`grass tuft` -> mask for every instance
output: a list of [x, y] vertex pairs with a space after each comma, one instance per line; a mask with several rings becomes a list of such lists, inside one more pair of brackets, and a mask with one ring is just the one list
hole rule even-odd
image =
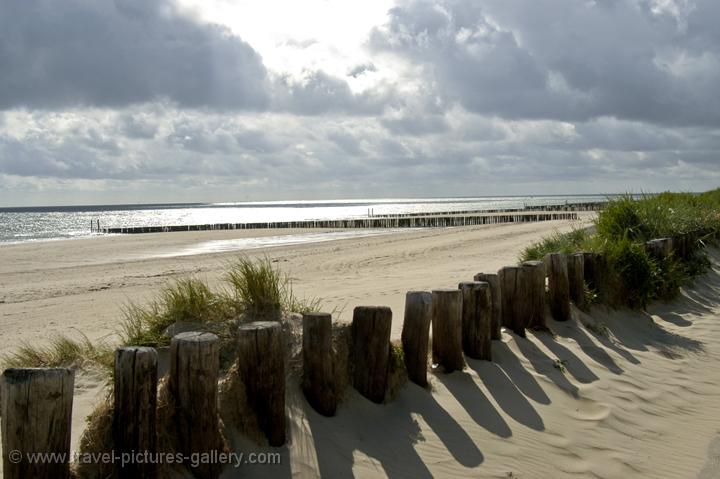
[[160, 346], [169, 344], [170, 338], [164, 334], [167, 328], [176, 323], [196, 323], [200, 328], [207, 327], [215, 332], [221, 331], [228, 323], [237, 317], [236, 305], [225, 294], [212, 291], [205, 281], [195, 278], [178, 279], [164, 288], [157, 299], [144, 307], [131, 303], [123, 308], [125, 318], [122, 325], [122, 341], [123, 345], [144, 346]]
[[3, 363], [4, 367], [33, 368], [67, 367], [75, 369], [87, 366], [94, 366], [104, 368], [110, 371], [114, 360], [114, 349], [102, 342], [95, 344], [86, 336], [80, 332], [81, 338], [77, 340], [63, 335], [59, 335], [52, 338], [47, 346], [40, 346], [23, 342], [17, 350], [4, 356]]
[[321, 302], [318, 298], [304, 299], [297, 298], [293, 291], [291, 278], [274, 265], [268, 257], [258, 260], [252, 260], [246, 257], [241, 257], [237, 262], [231, 265], [230, 269], [226, 275], [226, 279], [231, 288], [231, 293], [234, 303], [247, 315], [255, 319], [273, 319], [278, 320], [283, 312], [292, 312], [301, 313], [319, 311], [321, 307]]

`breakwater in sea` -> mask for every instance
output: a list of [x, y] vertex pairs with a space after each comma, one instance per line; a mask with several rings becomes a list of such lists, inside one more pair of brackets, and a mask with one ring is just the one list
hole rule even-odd
[[399, 217], [375, 217], [348, 219], [239, 223], [229, 223], [163, 226], [148, 226], [105, 228], [101, 229], [101, 233], [114, 234], [135, 234], [192, 231], [227, 230], [268, 229], [286, 229], [290, 228], [305, 229], [315, 228], [330, 229], [376, 228], [423, 228], [473, 226], [480, 225], [561, 220], [574, 220], [578, 218], [577, 212], [516, 212], [511, 214], [501, 213], [451, 214], [445, 215]]

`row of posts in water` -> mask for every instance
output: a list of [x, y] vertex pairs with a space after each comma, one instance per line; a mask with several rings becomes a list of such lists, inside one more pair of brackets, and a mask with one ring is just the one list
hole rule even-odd
[[483, 214], [461, 215], [455, 214], [443, 216], [422, 216], [387, 218], [364, 218], [329, 220], [317, 220], [241, 223], [229, 223], [194, 225], [154, 226], [122, 227], [102, 228], [98, 232], [113, 234], [136, 234], [193, 231], [228, 230], [277, 229], [345, 229], [361, 228], [365, 229], [394, 228], [421, 228], [470, 226], [507, 223], [548, 221], [555, 220], [575, 220], [579, 217], [576, 212], [559, 212], [533, 213], [520, 212], [512, 214]]
[[484, 210], [461, 210], [453, 211], [431, 212], [402, 213], [380, 214], [375, 214], [373, 209], [368, 209], [368, 216], [376, 218], [397, 218], [423, 216], [440, 216], [469, 214], [488, 213], [507, 213], [531, 211], [598, 211], [604, 208], [606, 204], [606, 201], [594, 202], [569, 203], [550, 205], [530, 205], [524, 204], [522, 208], [482, 209]]

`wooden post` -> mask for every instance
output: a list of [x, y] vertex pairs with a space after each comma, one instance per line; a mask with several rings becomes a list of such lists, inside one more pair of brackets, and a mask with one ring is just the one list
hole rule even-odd
[[551, 253], [546, 256], [546, 264], [548, 268], [548, 283], [550, 307], [553, 318], [558, 321], [566, 321], [571, 319], [570, 298], [567, 262], [567, 255], [559, 253]]
[[475, 281], [486, 282], [489, 284], [492, 302], [491, 311], [492, 320], [491, 329], [491, 340], [500, 340], [502, 336], [502, 310], [501, 289], [498, 274], [477, 273], [474, 278]]
[[[170, 367], [168, 379], [168, 389], [175, 412], [173, 425], [178, 435], [174, 439], [176, 452], [188, 456], [192, 455], [220, 453], [223, 449], [223, 442], [219, 427], [218, 412], [218, 399], [219, 339], [215, 334], [198, 332], [185, 332], [174, 336], [171, 341], [170, 352]], [[198, 464], [193, 472], [196, 476], [211, 479], [218, 477], [222, 469], [222, 464]]]
[[[69, 478], [72, 402], [73, 404], [74, 372], [66, 368], [40, 369], [12, 369], [4, 370], [2, 377], [2, 434], [3, 478], [8, 479], [42, 479]], [[30, 461], [27, 454], [42, 453], [65, 455], [65, 460], [45, 461]]]
[[327, 313], [305, 313], [303, 317], [303, 390], [306, 398], [310, 404], [316, 411], [325, 416], [334, 416], [337, 408], [337, 400], [333, 373], [332, 322], [331, 315]]
[[351, 366], [353, 370], [352, 382], [356, 390], [366, 398], [376, 403], [382, 403], [386, 393], [389, 362], [391, 327], [392, 323], [392, 313], [390, 308], [378, 306], [359, 306], [354, 309], [353, 319], [351, 327]]
[[520, 270], [521, 278], [521, 283], [523, 294], [517, 299], [521, 314], [520, 320], [525, 328], [537, 329], [541, 330], [547, 328], [545, 320], [545, 295], [546, 287], [545, 283], [546, 273], [544, 261], [528, 261], [521, 264]]
[[491, 348], [492, 342], [491, 338], [492, 316], [492, 301], [489, 284], [485, 282], [463, 282], [459, 284], [459, 288], [462, 293], [462, 346], [466, 355], [475, 359], [492, 360]]
[[[114, 449], [117, 454], [132, 453], [155, 454], [157, 448], [156, 417], [158, 371], [158, 357], [155, 349], [146, 347], [123, 347], [115, 351], [113, 427]], [[136, 462], [126, 463], [115, 461], [116, 478], [133, 478], [148, 479], [157, 477], [156, 461]]]
[[569, 288], [570, 298], [577, 307], [581, 309], [585, 309], [585, 284], [584, 261], [584, 253], [568, 254], [567, 261]]
[[409, 379], [422, 387], [427, 387], [427, 369], [429, 342], [429, 332], [432, 315], [432, 293], [423, 291], [409, 291], [406, 296], [404, 319], [401, 337], [405, 363]]
[[503, 326], [511, 330], [516, 334], [525, 338], [525, 331], [524, 322], [522, 319], [522, 310], [519, 304], [521, 288], [521, 271], [519, 267], [512, 266], [508, 266], [500, 269], [498, 273], [501, 291], [501, 298], [502, 304], [501, 309]]
[[241, 325], [238, 330], [238, 364], [245, 387], [249, 405], [255, 413], [261, 430], [265, 433], [270, 446], [277, 447], [283, 445], [286, 440], [285, 398], [285, 368], [284, 345], [281, 324], [275, 321], [259, 321]]
[[662, 260], [668, 256], [672, 251], [672, 238], [661, 238], [659, 239], [654, 239], [649, 241], [645, 243], [645, 248], [648, 254], [653, 258], [657, 260]]
[[600, 264], [601, 258], [599, 253], [591, 252], [583, 252], [583, 264], [584, 280], [589, 289], [597, 291], [599, 284]]
[[457, 289], [432, 290], [432, 353], [433, 363], [441, 366], [446, 373], [463, 369], [464, 365], [462, 346], [462, 292]]

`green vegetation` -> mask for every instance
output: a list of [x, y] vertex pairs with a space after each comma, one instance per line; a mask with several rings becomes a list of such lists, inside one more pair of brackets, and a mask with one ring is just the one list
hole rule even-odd
[[585, 229], [575, 229], [567, 233], [561, 233], [557, 232], [524, 249], [521, 255], [521, 261], [540, 260], [550, 253], [570, 253], [580, 251], [593, 251], [594, 249], [591, 244], [594, 237]]
[[232, 301], [241, 310], [255, 318], [279, 319], [283, 311], [302, 313], [320, 310], [320, 300], [316, 298], [308, 300], [300, 300], [294, 295], [291, 278], [274, 266], [268, 258], [257, 261], [253, 261], [247, 258], [241, 258], [231, 266], [226, 276], [226, 280], [231, 286]]
[[[145, 305], [130, 303], [123, 308], [124, 319], [120, 331], [120, 345], [163, 347], [169, 344], [172, 334], [168, 334], [168, 328], [177, 328], [175, 332], [186, 330], [201, 330], [213, 332], [222, 339], [221, 358], [231, 360], [236, 327], [241, 322], [257, 320], [281, 320], [283, 314], [293, 312], [300, 313], [320, 310], [321, 304], [320, 299], [300, 300], [294, 295], [290, 278], [275, 267], [269, 257], [254, 261], [242, 256], [236, 263], [231, 264], [225, 277], [227, 289], [214, 290], [203, 280], [196, 278], [178, 279], [163, 288], [157, 298]], [[111, 370], [113, 362], [113, 347], [104, 344], [96, 345], [83, 335], [79, 341], [66, 336], [56, 336], [47, 347], [24, 344], [15, 352], [3, 358], [6, 367], [81, 367], [98, 365]]]
[[125, 321], [122, 326], [122, 344], [138, 346], [154, 346], [167, 344], [170, 338], [164, 334], [167, 328], [176, 323], [191, 323], [206, 327], [210, 326], [220, 330], [229, 321], [235, 320], [237, 313], [237, 307], [225, 293], [216, 293], [202, 280], [195, 278], [187, 278], [178, 280], [163, 288], [158, 298], [144, 307], [131, 303], [124, 308]]
[[95, 344], [82, 333], [80, 340], [75, 340], [65, 336], [55, 336], [47, 346], [35, 346], [25, 342], [14, 352], [5, 356], [4, 361], [4, 366], [9, 368], [14, 367], [20, 368], [37, 367], [70, 367], [75, 368], [87, 365], [97, 365], [108, 370], [112, 367], [114, 353], [113, 348], [103, 343]]
[[[565, 252], [594, 251], [602, 254], [602, 287], [589, 293], [599, 301], [613, 305], [624, 305], [635, 308], [643, 307], [651, 300], [672, 298], [678, 291], [683, 282], [703, 272], [709, 264], [702, 247], [720, 230], [720, 189], [701, 194], [681, 193], [664, 193], [657, 195], [647, 195], [637, 198], [627, 195], [609, 201], [604, 210], [599, 213], [593, 233], [590, 229], [576, 230], [563, 234], [557, 233], [525, 249], [521, 255], [521, 261], [541, 259], [549, 252]], [[645, 242], [655, 238], [677, 237], [690, 234], [685, 255], [672, 254], [661, 259], [651, 257], [645, 249]]]

